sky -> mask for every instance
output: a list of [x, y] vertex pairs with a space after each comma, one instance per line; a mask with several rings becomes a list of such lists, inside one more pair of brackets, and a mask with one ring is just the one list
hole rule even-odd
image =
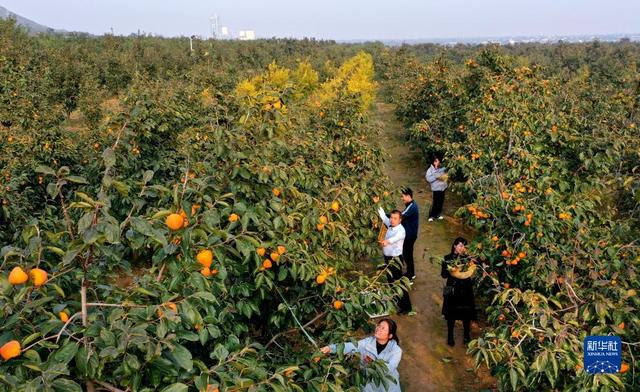
[[231, 31], [252, 30], [261, 38], [284, 37], [346, 40], [351, 39], [398, 39], [499, 37], [522, 36], [627, 34], [640, 33], [640, 0], [401, 0], [330, 0], [316, 1], [294, 0], [0, 0], [0, 5], [22, 16], [50, 27], [72, 31], [81, 31], [99, 35], [110, 32], [120, 35], [127, 35], [139, 31], [165, 36], [210, 35], [210, 16], [218, 13], [221, 26], [228, 26]]

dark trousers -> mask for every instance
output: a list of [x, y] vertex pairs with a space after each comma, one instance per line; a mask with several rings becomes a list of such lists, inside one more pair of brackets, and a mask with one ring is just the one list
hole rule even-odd
[[[403, 294], [398, 300], [397, 304], [400, 311], [401, 312], [409, 313], [412, 309], [412, 305], [408, 291], [403, 290]], [[390, 283], [395, 281], [403, 277], [402, 267], [391, 266], [390, 270], [392, 277], [389, 281]], [[385, 256], [385, 261], [388, 265], [393, 257]], [[399, 256], [402, 263], [404, 263], [403, 256]]]
[[414, 246], [417, 239], [416, 237], [410, 237], [412, 238], [407, 237], [404, 241], [403, 246], [403, 256], [407, 269], [406, 276], [410, 278], [415, 277], [414, 262]]
[[442, 213], [445, 196], [445, 191], [433, 191], [433, 202], [430, 210], [429, 217], [432, 218], [438, 218]]
[[[448, 338], [449, 340], [453, 340], [453, 333], [456, 319], [447, 319]], [[463, 324], [464, 336], [467, 339], [471, 338], [470, 337], [470, 321], [472, 320], [466, 319], [462, 320]]]

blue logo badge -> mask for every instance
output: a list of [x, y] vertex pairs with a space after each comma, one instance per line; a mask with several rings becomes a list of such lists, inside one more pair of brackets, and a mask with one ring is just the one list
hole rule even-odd
[[620, 371], [622, 354], [621, 351], [621, 338], [617, 336], [587, 336], [584, 341], [584, 367], [585, 371], [592, 374], [605, 373], [616, 373]]

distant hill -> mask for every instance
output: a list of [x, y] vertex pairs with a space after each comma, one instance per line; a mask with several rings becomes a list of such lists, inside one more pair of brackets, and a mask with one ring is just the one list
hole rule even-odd
[[68, 34], [69, 32], [65, 30], [54, 29], [44, 25], [42, 25], [31, 20], [14, 13], [4, 7], [0, 6], [0, 19], [7, 19], [11, 18], [16, 20], [16, 23], [20, 26], [24, 27], [29, 33], [34, 35], [42, 33], [49, 34]]

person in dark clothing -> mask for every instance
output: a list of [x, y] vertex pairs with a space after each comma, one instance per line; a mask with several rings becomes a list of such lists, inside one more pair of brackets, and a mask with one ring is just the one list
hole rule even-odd
[[443, 220], [442, 213], [445, 195], [445, 191], [448, 186], [447, 182], [448, 178], [446, 170], [442, 165], [442, 161], [443, 157], [440, 155], [436, 155], [426, 173], [425, 178], [430, 185], [432, 190], [432, 205], [429, 213], [429, 217], [428, 221], [430, 222], [436, 219]]
[[[456, 320], [462, 320], [464, 331], [464, 344], [470, 342], [470, 322], [477, 319], [474, 295], [474, 281], [472, 273], [475, 269], [474, 260], [470, 258], [466, 253], [467, 240], [461, 237], [457, 237], [453, 242], [450, 254], [446, 255], [442, 264], [441, 273], [442, 278], [447, 279], [443, 304], [442, 313], [447, 321], [448, 336], [447, 341], [448, 345], [454, 346], [454, 326]], [[464, 263], [469, 262], [471, 274], [467, 273], [460, 273], [457, 267], [451, 266], [455, 263]], [[458, 278], [469, 274], [470, 276], [462, 279]]]
[[417, 239], [419, 224], [419, 211], [417, 203], [413, 199], [413, 194], [412, 189], [408, 187], [404, 187], [401, 191], [402, 195], [402, 199], [405, 205], [405, 208], [402, 212], [402, 224], [406, 232], [406, 236], [403, 245], [403, 250], [402, 254], [407, 267], [406, 276], [411, 280], [415, 280], [414, 257], [414, 246]]

